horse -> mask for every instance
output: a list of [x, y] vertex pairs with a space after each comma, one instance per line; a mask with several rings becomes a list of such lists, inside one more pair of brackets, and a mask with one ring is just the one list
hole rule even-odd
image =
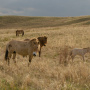
[[16, 30], [16, 36], [19, 36], [19, 34], [22, 34], [22, 37], [24, 35], [24, 31], [22, 30]]
[[84, 55], [89, 52], [90, 52], [90, 48], [89, 47], [87, 48], [76, 48], [72, 49], [70, 53], [70, 57], [72, 58], [72, 62], [73, 62], [73, 58], [74, 59], [76, 55], [82, 56], [84, 62], [85, 60], [84, 59]]
[[40, 45], [39, 41], [37, 40], [39, 39], [33, 39], [28, 42], [24, 41], [19, 41], [13, 40], [9, 42], [6, 46], [5, 58], [6, 62], [8, 59], [8, 66], [10, 62], [10, 59], [13, 53], [13, 59], [14, 63], [16, 63], [15, 59], [16, 57], [16, 53], [20, 55], [25, 56], [29, 55], [29, 60], [28, 67], [34, 55], [35, 57], [36, 55], [36, 54]]
[[[38, 39], [40, 43], [39, 56], [40, 58], [41, 54], [41, 49], [44, 45], [45, 47], [47, 43], [47, 37], [45, 36], [40, 37], [36, 38]], [[26, 39], [23, 41], [29, 41], [31, 39]]]

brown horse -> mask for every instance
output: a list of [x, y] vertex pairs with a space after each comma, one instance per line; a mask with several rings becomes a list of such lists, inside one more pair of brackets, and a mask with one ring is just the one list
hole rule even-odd
[[[47, 37], [45, 36], [40, 37], [36, 38], [39, 40], [40, 44], [39, 57], [41, 56], [41, 49], [44, 45], [45, 47], [47, 43]], [[31, 39], [26, 39], [23, 41], [29, 41]]]
[[22, 34], [22, 37], [24, 35], [24, 31], [22, 30], [16, 30], [16, 36], [19, 36], [19, 34]]
[[44, 45], [45, 47], [47, 43], [47, 37], [45, 36], [40, 37], [36, 38], [39, 40], [40, 44], [40, 46], [39, 57], [41, 56], [41, 49]]
[[[16, 57], [16, 53], [20, 55], [25, 56], [29, 55], [29, 63], [30, 63], [34, 55], [35, 57], [36, 55], [36, 54], [40, 45], [38, 39], [33, 39], [28, 42], [24, 41], [19, 41], [13, 40], [9, 42], [6, 46], [5, 60], [7, 61], [8, 59], [8, 66], [9, 64], [10, 61], [9, 61], [13, 53], [13, 59], [16, 64], [15, 57]], [[29, 64], [28, 65], [29, 67]]]
[[84, 58], [84, 56], [86, 53], [90, 53], [90, 47], [86, 47], [88, 48], [75, 48], [71, 50], [70, 54], [70, 58], [72, 58], [72, 63], [73, 61], [73, 60], [77, 54], [78, 55], [81, 56], [83, 59], [83, 61], [85, 61]]

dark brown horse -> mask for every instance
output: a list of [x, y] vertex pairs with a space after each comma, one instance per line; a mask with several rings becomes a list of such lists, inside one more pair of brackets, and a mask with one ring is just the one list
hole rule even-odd
[[47, 37], [45, 36], [40, 37], [36, 38], [39, 40], [40, 44], [40, 46], [39, 57], [41, 56], [41, 49], [44, 45], [45, 47], [47, 43]]
[[22, 37], [24, 35], [24, 31], [22, 30], [16, 30], [16, 36], [19, 36], [19, 34], [22, 34]]

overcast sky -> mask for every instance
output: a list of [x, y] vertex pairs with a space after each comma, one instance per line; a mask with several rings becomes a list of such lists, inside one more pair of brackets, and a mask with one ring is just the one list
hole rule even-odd
[[11, 15], [26, 16], [54, 16], [58, 17], [57, 16], [61, 17], [74, 16], [90, 15], [90, 0], [0, 0], [0, 16], [7, 15]]

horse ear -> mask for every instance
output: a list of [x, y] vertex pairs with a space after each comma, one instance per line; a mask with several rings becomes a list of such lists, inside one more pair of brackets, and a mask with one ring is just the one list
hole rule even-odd
[[41, 37], [36, 38], [40, 41], [41, 41]]
[[48, 39], [46, 38], [48, 37], [44, 36], [45, 39]]
[[33, 39], [28, 42], [32, 45], [35, 43], [36, 39]]
[[29, 42], [28, 40], [29, 45], [32, 46], [32, 40], [30, 40]]

